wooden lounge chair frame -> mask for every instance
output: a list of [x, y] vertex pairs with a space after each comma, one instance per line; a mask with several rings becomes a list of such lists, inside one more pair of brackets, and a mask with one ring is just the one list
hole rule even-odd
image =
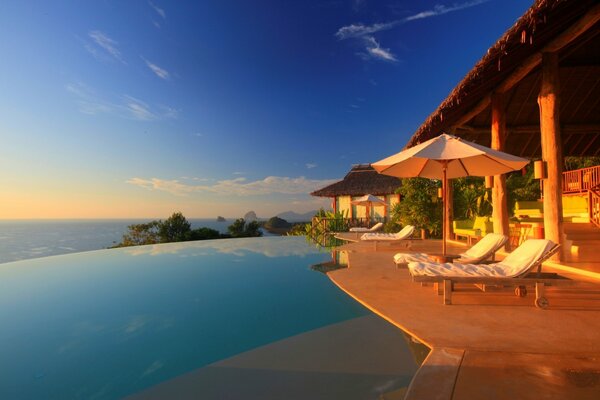
[[[452, 305], [452, 294], [455, 283], [462, 283], [480, 285], [496, 285], [511, 286], [515, 287], [515, 294], [520, 297], [525, 297], [527, 293], [526, 285], [535, 286], [536, 295], [534, 303], [537, 308], [545, 309], [549, 306], [549, 302], [545, 295], [545, 287], [550, 286], [565, 286], [574, 285], [578, 282], [565, 278], [561, 278], [556, 274], [547, 274], [541, 272], [543, 262], [553, 255], [559, 250], [560, 246], [557, 244], [548, 251], [519, 276], [510, 278], [482, 277], [461, 277], [439, 276], [431, 276], [421, 275], [413, 276], [413, 281], [418, 282], [432, 282], [438, 285], [438, 294], [443, 294], [443, 304], [448, 305]], [[531, 273], [532, 270], [537, 267], [537, 272]], [[440, 283], [442, 286], [441, 290], [439, 287]]]

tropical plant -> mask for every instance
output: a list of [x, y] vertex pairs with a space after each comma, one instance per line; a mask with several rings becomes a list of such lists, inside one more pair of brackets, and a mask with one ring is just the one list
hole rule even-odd
[[161, 222], [157, 220], [146, 223], [128, 225], [128, 230], [122, 237], [122, 241], [113, 247], [126, 247], [131, 246], [155, 244], [160, 242], [159, 230]]
[[256, 221], [247, 222], [242, 218], [238, 218], [233, 224], [228, 227], [228, 231], [231, 236], [235, 238], [244, 237], [257, 237], [262, 236], [259, 223]]
[[570, 156], [564, 158], [564, 170], [566, 171], [595, 166], [600, 165], [600, 157], [596, 156], [592, 157], [593, 156], [587, 157], [578, 157]]
[[509, 174], [506, 180], [507, 191], [508, 209], [511, 214], [513, 212], [516, 201], [534, 201], [540, 199], [540, 185], [539, 180], [535, 179], [532, 166], [528, 166], [524, 175], [518, 172]]
[[429, 231], [430, 235], [436, 237], [441, 234], [442, 218], [442, 205], [437, 196], [439, 185], [439, 181], [432, 180], [424, 178], [409, 178], [402, 181], [402, 186], [397, 190], [401, 195], [401, 201], [392, 208], [392, 220], [402, 225], [412, 225], [417, 228]]
[[175, 212], [163, 222], [159, 223], [159, 236], [162, 243], [178, 242], [188, 240], [191, 230], [191, 225], [181, 212]]
[[453, 211], [455, 219], [473, 219], [478, 216], [488, 216], [492, 214], [491, 193], [485, 188], [484, 179], [479, 177], [465, 177], [452, 180], [453, 190]]

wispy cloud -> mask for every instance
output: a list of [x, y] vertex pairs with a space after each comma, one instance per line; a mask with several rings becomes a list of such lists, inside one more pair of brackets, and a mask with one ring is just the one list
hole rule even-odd
[[155, 4], [151, 1], [148, 2], [148, 3], [151, 8], [161, 17], [164, 19], [166, 19], [166, 14], [164, 10], [165, 9], [160, 8]]
[[319, 165], [315, 163], [306, 163], [305, 165], [307, 169], [312, 169], [317, 167]]
[[[97, 47], [101, 49], [113, 58], [125, 64], [127, 64], [122, 57], [121, 53], [117, 47], [118, 43], [106, 34], [98, 30], [89, 31], [88, 35], [93, 41]], [[98, 54], [97, 48], [92, 47], [90, 44], [86, 44], [84, 48], [97, 57]]]
[[159, 119], [156, 113], [150, 110], [150, 107], [144, 102], [131, 96], [125, 95], [123, 97], [125, 110], [135, 119], [145, 121], [149, 121]]
[[382, 23], [377, 23], [372, 25], [354, 24], [349, 25], [341, 28], [336, 32], [335, 36], [340, 40], [348, 39], [353, 38], [358, 38], [373, 34], [380, 31], [387, 30], [392, 28], [400, 23], [400, 21], [392, 21], [394, 22]]
[[220, 195], [239, 196], [243, 196], [276, 194], [305, 194], [332, 183], [336, 180], [314, 180], [303, 177], [292, 178], [286, 177], [269, 176], [261, 180], [249, 181], [242, 177], [228, 180], [222, 180], [210, 185], [194, 185], [183, 183], [178, 180], [165, 180], [157, 178], [145, 179], [137, 177], [131, 178], [125, 182], [148, 190], [157, 191], [164, 191], [177, 196], [183, 196], [198, 193], [212, 193]]
[[377, 59], [385, 61], [398, 61], [395, 55], [387, 48], [382, 48], [373, 35], [379, 32], [391, 29], [399, 25], [413, 21], [443, 15], [448, 13], [465, 9], [485, 3], [491, 0], [474, 0], [461, 3], [454, 3], [451, 5], [436, 5], [433, 9], [422, 11], [406, 17], [392, 21], [383, 23], [376, 23], [369, 25], [358, 23], [341, 27], [334, 35], [340, 40], [354, 39], [361, 41], [365, 49], [365, 52], [358, 52], [357, 55], [364, 59]]
[[66, 85], [66, 90], [72, 94], [76, 99], [79, 109], [83, 113], [92, 115], [101, 114], [109, 114], [121, 117], [143, 121], [151, 121], [167, 119], [174, 119], [178, 117], [179, 111], [171, 107], [160, 105], [150, 105], [142, 100], [129, 95], [123, 95], [108, 99], [100, 95], [93, 89], [81, 82], [77, 82]]
[[374, 37], [367, 37], [366, 39], [369, 44], [367, 45], [366, 49], [373, 58], [394, 62], [398, 61], [396, 57], [391, 53], [390, 49], [382, 48]]
[[143, 57], [141, 57], [151, 71], [160, 78], [164, 80], [169, 80], [170, 78], [170, 73], [166, 70], [149, 61]]
[[434, 8], [430, 10], [423, 11], [403, 19], [405, 22], [437, 16], [449, 13], [455, 11], [457, 11], [472, 7], [488, 2], [490, 0], [475, 0], [459, 4], [455, 3], [451, 6], [439, 5], [434, 6]]

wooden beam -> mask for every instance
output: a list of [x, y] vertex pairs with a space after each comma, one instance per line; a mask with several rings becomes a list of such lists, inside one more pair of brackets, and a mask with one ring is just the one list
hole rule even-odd
[[[576, 135], [600, 132], [600, 124], [568, 124], [566, 125], [562, 125], [561, 130], [566, 133]], [[518, 126], [507, 126], [506, 130], [512, 134], [539, 134], [540, 130], [539, 125], [520, 125]], [[457, 129], [457, 134], [460, 134], [462, 130], [473, 135], [486, 136], [490, 134], [490, 128], [483, 126], [463, 126]]]
[[[559, 105], [560, 101], [559, 92], [558, 53], [544, 53], [542, 63], [542, 79], [538, 101], [540, 112], [540, 121], [542, 157], [547, 166], [547, 177], [543, 184], [544, 195], [543, 202], [545, 238], [551, 240], [555, 243], [564, 245], [565, 239], [563, 224], [562, 195], [562, 147], [559, 112]], [[563, 247], [552, 257], [557, 261], [563, 261]]]
[[461, 116], [451, 127], [452, 130], [466, 123], [486, 109], [490, 105], [491, 101], [491, 96], [487, 95], [479, 103], [470, 110]]
[[584, 16], [560, 34], [543, 48], [541, 52], [536, 52], [529, 57], [506, 78], [496, 89], [496, 92], [503, 93], [509, 90], [526, 76], [542, 62], [542, 53], [557, 52], [569, 44], [595, 25], [600, 19], [600, 3], [590, 8], [590, 9]]
[[[496, 175], [493, 180], [492, 199], [493, 215], [493, 232], [508, 236], [509, 232], [509, 218], [507, 204], [506, 175]], [[506, 131], [506, 103], [504, 94], [496, 93], [492, 95], [491, 102], [492, 119], [491, 128], [491, 148], [497, 150], [504, 151], [505, 147]], [[510, 249], [510, 244], [506, 244], [505, 248]]]

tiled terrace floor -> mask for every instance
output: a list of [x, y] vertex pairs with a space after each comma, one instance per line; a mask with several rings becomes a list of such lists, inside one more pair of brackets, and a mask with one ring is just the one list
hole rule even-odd
[[[375, 312], [428, 345], [433, 350], [411, 383], [406, 399], [600, 399], [600, 287], [588, 281], [568, 290], [549, 287], [546, 294], [551, 303], [549, 309], [541, 310], [533, 307], [533, 295], [520, 299], [509, 289], [483, 293], [473, 286], [461, 287], [453, 296], [453, 306], [444, 306], [441, 299], [431, 287], [424, 287], [412, 281], [406, 269], [397, 269], [392, 260], [393, 253], [404, 250], [402, 245], [381, 244], [375, 252], [373, 243], [358, 243], [345, 244], [341, 249], [348, 251], [349, 267], [329, 273], [330, 278], [342, 289]], [[441, 245], [438, 241], [413, 241], [411, 251], [439, 252]], [[448, 253], [459, 252], [465, 247], [450, 243]], [[563, 270], [558, 272], [569, 277], [592, 281], [590, 277], [579, 277]]]

